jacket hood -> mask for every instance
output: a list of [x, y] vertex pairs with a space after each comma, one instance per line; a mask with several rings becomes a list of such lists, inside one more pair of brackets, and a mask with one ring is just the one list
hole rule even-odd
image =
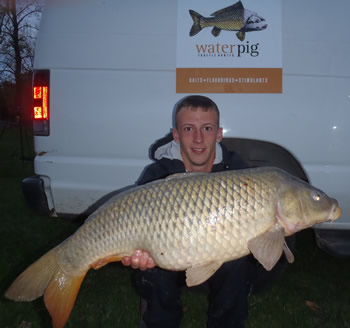
[[[155, 161], [148, 166], [147, 166], [137, 181], [137, 184], [144, 184], [155, 180], [162, 179], [172, 174], [185, 172], [185, 168], [180, 151], [180, 146], [174, 141], [171, 132], [168, 135], [158, 140], [150, 147], [149, 152], [150, 157]], [[233, 169], [243, 169], [249, 166], [236, 153], [228, 151], [223, 144], [216, 144], [216, 158], [211, 172], [216, 172]]]

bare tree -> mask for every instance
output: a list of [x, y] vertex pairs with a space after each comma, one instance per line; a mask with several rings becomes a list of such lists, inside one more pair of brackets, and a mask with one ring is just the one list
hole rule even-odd
[[28, 84], [30, 84], [33, 63], [35, 43], [37, 33], [41, 14], [42, 0], [0, 0], [0, 84], [8, 89], [11, 85], [14, 92], [6, 92], [6, 99], [7, 107], [1, 106], [0, 110], [8, 115], [12, 117], [20, 117], [22, 127], [22, 120], [28, 118], [30, 114], [28, 106], [28, 99], [30, 99], [30, 92], [28, 95]]
[[0, 0], [0, 81], [8, 80], [20, 85], [21, 75], [31, 71], [33, 63], [35, 41], [39, 23], [41, 10], [40, 3], [36, 0]]

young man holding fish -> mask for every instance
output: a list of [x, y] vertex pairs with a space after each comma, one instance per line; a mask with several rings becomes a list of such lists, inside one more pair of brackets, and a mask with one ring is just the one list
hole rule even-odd
[[[201, 96], [188, 96], [180, 101], [175, 108], [175, 127], [170, 134], [156, 143], [152, 148], [154, 163], [147, 167], [139, 179], [138, 184], [144, 184], [155, 180], [164, 178], [172, 174], [188, 172], [215, 172], [227, 170], [247, 168], [247, 164], [236, 154], [228, 151], [220, 142], [222, 138], [222, 129], [219, 124], [219, 111], [217, 106], [211, 99]], [[182, 310], [180, 298], [181, 288], [184, 284], [184, 272], [168, 271], [155, 267], [155, 263], [146, 251], [136, 250], [132, 256], [123, 258], [123, 263], [141, 271], [136, 272], [136, 287], [141, 297], [142, 312], [141, 327], [179, 327], [182, 315]], [[250, 257], [244, 257], [237, 260], [225, 263], [208, 281], [209, 289], [208, 327], [243, 327], [248, 315], [248, 303], [247, 299], [251, 288], [250, 277], [255, 265]]]
[[[207, 327], [243, 327], [248, 314], [248, 296], [252, 286], [256, 286], [256, 278], [267, 280], [272, 276], [264, 271], [279, 268], [284, 260], [279, 261], [284, 250], [288, 262], [292, 262], [294, 258], [285, 241], [285, 237], [322, 222], [335, 220], [342, 214], [338, 202], [320, 190], [278, 168], [260, 168], [232, 171], [247, 166], [238, 156], [227, 151], [218, 143], [222, 138], [217, 107], [209, 98], [198, 96], [190, 96], [182, 100], [177, 107], [175, 128], [169, 140], [158, 142], [153, 149], [156, 162], [146, 169], [139, 182], [143, 186], [115, 195], [96, 210], [74, 234], [46, 253], [19, 275], [6, 292], [6, 298], [17, 301], [31, 301], [43, 295], [55, 328], [63, 328], [68, 320], [83, 279], [90, 268], [98, 269], [110, 262], [120, 261], [122, 257], [133, 253], [138, 248], [148, 250], [154, 260], [149, 259], [149, 255], [141, 250], [124, 259], [124, 263], [146, 270], [136, 270], [136, 288], [141, 296], [142, 314], [141, 327], [179, 327], [182, 315], [180, 296], [186, 270], [186, 284], [190, 287], [206, 283], [210, 288]], [[216, 172], [211, 174], [184, 173], [188, 172]], [[251, 259], [250, 252], [262, 265]], [[148, 183], [161, 178], [165, 179]]]

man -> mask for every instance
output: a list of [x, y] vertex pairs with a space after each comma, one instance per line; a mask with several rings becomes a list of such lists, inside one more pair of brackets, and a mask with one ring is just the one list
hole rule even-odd
[[[238, 155], [227, 151], [221, 143], [223, 131], [219, 124], [219, 112], [217, 106], [211, 99], [201, 96], [188, 96], [181, 100], [175, 108], [175, 127], [170, 135], [159, 141], [153, 146], [152, 151], [155, 162], [145, 169], [137, 184], [144, 184], [157, 179], [161, 179], [175, 173], [188, 172], [214, 172], [232, 169], [242, 169], [247, 167], [246, 163], [241, 160]], [[146, 251], [138, 250], [132, 256], [123, 258], [123, 264], [142, 269], [136, 272], [136, 288], [142, 299], [142, 312], [141, 327], [153, 328], [164, 327], [170, 328], [179, 326], [182, 315], [182, 309], [180, 299], [181, 287], [184, 281], [184, 272], [167, 271], [156, 267], [153, 260]], [[243, 327], [248, 314], [248, 295], [250, 291], [250, 273], [253, 264], [248, 256], [225, 264], [207, 281], [210, 289], [208, 315], [208, 327]]]

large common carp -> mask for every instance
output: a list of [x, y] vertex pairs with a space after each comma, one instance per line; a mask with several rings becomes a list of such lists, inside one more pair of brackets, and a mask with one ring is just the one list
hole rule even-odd
[[8, 298], [18, 301], [30, 301], [44, 295], [44, 300], [56, 328], [64, 326], [74, 305], [75, 299], [86, 272], [91, 268], [96, 269], [112, 261], [119, 261], [124, 256], [132, 254], [135, 249], [143, 249], [149, 252], [158, 266], [171, 270], [186, 270], [187, 285], [192, 286], [206, 281], [224, 262], [242, 257], [251, 252], [269, 271], [280, 258], [284, 248], [289, 261], [293, 261], [293, 256], [284, 244], [284, 237], [320, 222], [337, 219], [342, 214], [336, 200], [329, 197], [321, 191], [277, 168], [258, 168], [216, 173], [194, 173], [175, 175], [136, 188], [119, 194], [113, 197], [88, 218], [84, 224], [73, 235], [51, 250], [30, 266], [15, 280], [6, 293]]

